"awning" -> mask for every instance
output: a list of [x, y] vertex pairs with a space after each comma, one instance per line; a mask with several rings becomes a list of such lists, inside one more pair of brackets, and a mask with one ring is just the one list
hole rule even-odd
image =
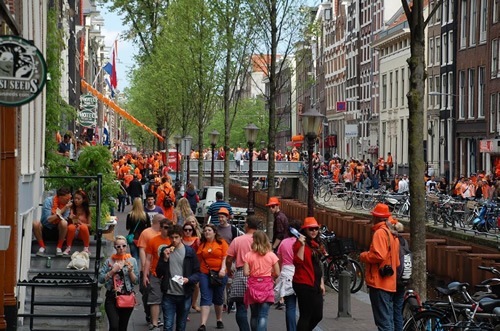
[[163, 142], [164, 138], [156, 132], [138, 120], [116, 104], [111, 100], [95, 89], [89, 84], [85, 81], [81, 79], [81, 86], [93, 95], [114, 111], [135, 125], [142, 128], [153, 135], [161, 141]]

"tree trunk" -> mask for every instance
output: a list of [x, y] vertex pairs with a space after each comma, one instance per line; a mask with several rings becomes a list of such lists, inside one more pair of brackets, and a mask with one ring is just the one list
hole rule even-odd
[[408, 95], [409, 117], [409, 165], [411, 206], [410, 231], [410, 243], [413, 254], [413, 272], [412, 277], [414, 288], [424, 300], [426, 296], [426, 250], [425, 203], [425, 186], [422, 178], [425, 171], [423, 142], [424, 138], [423, 130], [424, 124], [424, 91], [426, 75], [425, 70], [425, 25], [423, 15], [423, 0], [415, 0], [411, 9], [411, 15], [407, 4], [405, 9], [410, 27], [411, 35], [411, 56], [408, 60], [410, 71], [410, 83]]

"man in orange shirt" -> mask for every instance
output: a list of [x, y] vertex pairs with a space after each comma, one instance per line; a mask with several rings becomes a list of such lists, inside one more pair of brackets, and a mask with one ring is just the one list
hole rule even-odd
[[161, 281], [156, 275], [156, 268], [160, 255], [161, 249], [170, 245], [171, 241], [168, 235], [168, 229], [172, 226], [172, 222], [166, 218], [159, 221], [160, 227], [160, 234], [153, 237], [147, 242], [145, 251], [146, 253], [146, 261], [144, 266], [142, 283], [144, 287], [148, 288], [148, 296], [147, 303], [150, 308], [152, 328], [149, 329], [158, 330], [158, 326], [160, 310], [160, 306], [162, 302], [163, 296], [161, 289]]
[[388, 152], [387, 155], [387, 159], [386, 163], [387, 167], [387, 173], [390, 178], [391, 176], [391, 172], [394, 165], [392, 156], [390, 152]]
[[[156, 204], [161, 207], [166, 218], [173, 220], [174, 218], [173, 216], [175, 200], [175, 192], [171, 184], [169, 183], [167, 178], [164, 177], [161, 179], [162, 183], [158, 188], [156, 192], [157, 193]], [[165, 202], [167, 195], [170, 199], [171, 203]]]
[[[141, 234], [138, 240], [137, 245], [139, 249], [140, 263], [141, 266], [140, 279], [144, 279], [144, 271], [148, 269], [146, 269], [146, 253], [147, 243], [154, 237], [160, 234], [160, 221], [166, 219], [163, 214], [156, 214], [152, 219], [151, 227], [145, 229]], [[142, 280], [139, 285], [140, 285], [140, 291], [142, 295], [142, 299], [147, 323], [151, 323], [151, 317], [150, 308], [148, 304], [148, 289], [144, 286]]]

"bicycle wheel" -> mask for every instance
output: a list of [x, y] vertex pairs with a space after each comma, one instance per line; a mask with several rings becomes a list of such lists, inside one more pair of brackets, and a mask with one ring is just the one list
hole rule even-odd
[[327, 282], [326, 280], [327, 285], [333, 289], [337, 292], [339, 291], [339, 279], [340, 269], [335, 260], [333, 260], [328, 264], [327, 271]]
[[367, 211], [372, 210], [376, 203], [376, 199], [373, 197], [367, 197], [363, 200], [362, 204], [362, 208]]
[[448, 318], [441, 313], [431, 310], [423, 311], [416, 314], [406, 321], [403, 327], [403, 331], [444, 331], [451, 330], [452, 326]]
[[357, 261], [350, 258], [348, 259], [349, 263], [347, 270], [350, 272], [354, 275], [352, 281], [351, 289], [351, 293], [355, 293], [359, 291], [362, 287], [364, 283], [364, 271], [361, 265], [358, 261]]
[[346, 201], [345, 199], [345, 208], [346, 210], [350, 210], [352, 207], [354, 203], [354, 199], [353, 197], [349, 197]]
[[323, 196], [325, 202], [329, 202], [331, 200], [333, 193], [333, 189], [332, 187], [328, 187], [327, 191], [325, 192], [324, 197]]

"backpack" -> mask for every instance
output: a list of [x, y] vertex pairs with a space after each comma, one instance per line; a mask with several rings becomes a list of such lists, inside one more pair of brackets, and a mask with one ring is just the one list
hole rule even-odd
[[163, 207], [165, 208], [169, 208], [173, 206], [173, 202], [171, 198], [170, 197], [169, 193], [166, 193], [164, 190], [165, 196], [163, 202]]
[[404, 238], [398, 234], [397, 238], [398, 237], [400, 244], [399, 254], [400, 264], [397, 270], [397, 285], [398, 287], [402, 286], [406, 286], [410, 282], [412, 274], [412, 268], [413, 264], [412, 257], [412, 253], [410, 249], [408, 241]]

